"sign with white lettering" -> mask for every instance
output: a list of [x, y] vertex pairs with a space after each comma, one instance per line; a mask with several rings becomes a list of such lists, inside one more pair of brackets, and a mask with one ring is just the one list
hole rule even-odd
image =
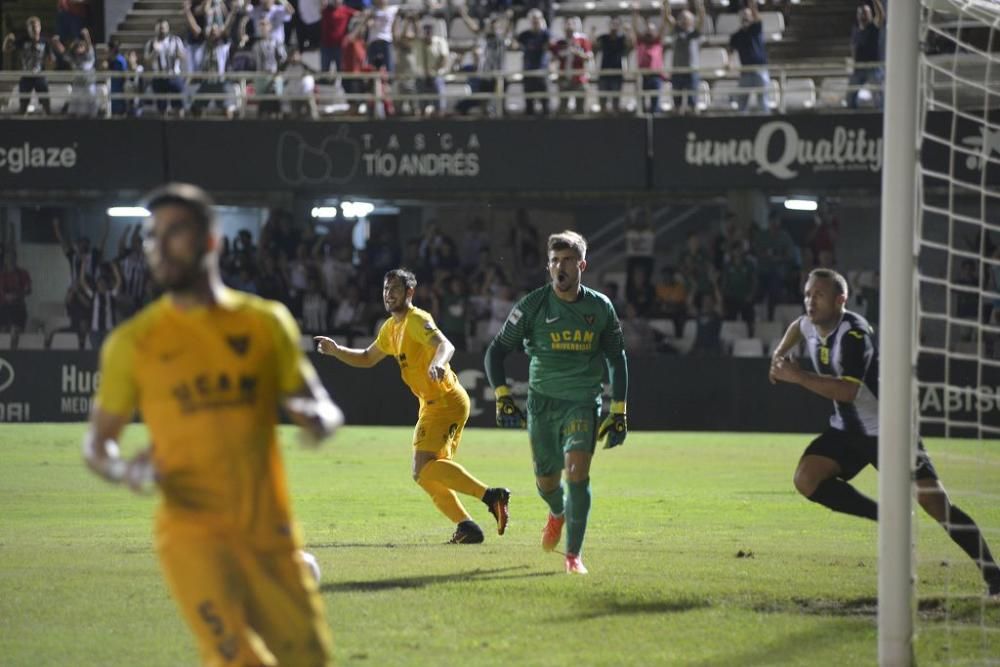
[[873, 114], [843, 114], [835, 116], [787, 116], [780, 119], [756, 117], [705, 119], [667, 119], [654, 122], [654, 147], [653, 183], [657, 189], [676, 188], [711, 189], [787, 185], [802, 187], [833, 187], [878, 186], [882, 167], [882, 116]]
[[[350, 194], [483, 192], [607, 191], [634, 191], [646, 188], [647, 127], [641, 119], [593, 119], [582, 122], [534, 122], [519, 119], [482, 122], [435, 121], [405, 122], [277, 122], [234, 123], [198, 122], [170, 123], [165, 126], [170, 177], [190, 181], [215, 190], [278, 189], [310, 190]], [[233, 146], [240, 146], [241, 159], [233, 159]]]
[[109, 121], [62, 119], [46, 121], [12, 119], [0, 122], [0, 190], [43, 190], [55, 188], [78, 189], [144, 189], [156, 186], [165, 180], [162, 130], [158, 123], [134, 120]]

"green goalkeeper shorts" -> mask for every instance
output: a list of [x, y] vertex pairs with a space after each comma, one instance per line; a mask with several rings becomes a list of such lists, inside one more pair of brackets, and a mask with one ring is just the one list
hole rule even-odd
[[565, 453], [572, 451], [585, 451], [592, 454], [595, 449], [601, 404], [600, 399], [582, 402], [557, 399], [529, 392], [526, 405], [527, 411], [527, 424], [536, 476], [550, 476], [560, 473], [564, 467]]

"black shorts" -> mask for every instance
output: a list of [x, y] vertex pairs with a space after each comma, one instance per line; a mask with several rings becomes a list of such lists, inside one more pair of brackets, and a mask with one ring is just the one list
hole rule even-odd
[[[807, 447], [802, 456], [811, 455], [822, 456], [836, 461], [841, 466], [841, 473], [837, 476], [844, 480], [850, 480], [869, 464], [878, 470], [878, 436], [867, 436], [863, 434], [851, 433], [832, 428], [828, 428]], [[918, 440], [915, 475], [915, 479], [939, 479], [936, 471], [921, 441]]]

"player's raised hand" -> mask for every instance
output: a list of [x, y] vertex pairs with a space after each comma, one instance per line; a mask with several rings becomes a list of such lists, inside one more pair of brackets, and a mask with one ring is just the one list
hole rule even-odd
[[496, 424], [502, 428], [524, 428], [526, 425], [526, 417], [522, 410], [518, 407], [510, 393], [509, 387], [504, 386], [499, 386], [495, 389], [496, 401]]
[[603, 422], [598, 432], [598, 439], [605, 438], [604, 448], [609, 449], [623, 444], [627, 435], [627, 421], [625, 411], [624, 402], [619, 403], [613, 400], [609, 414]]
[[328, 337], [320, 336], [315, 336], [314, 339], [317, 345], [317, 352], [326, 355], [331, 355], [343, 348], [336, 341]]

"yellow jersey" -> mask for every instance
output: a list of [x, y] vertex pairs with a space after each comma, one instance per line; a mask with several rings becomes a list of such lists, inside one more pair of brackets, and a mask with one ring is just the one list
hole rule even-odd
[[440, 381], [431, 380], [428, 374], [428, 369], [438, 347], [431, 340], [439, 332], [431, 315], [425, 311], [411, 305], [401, 321], [392, 316], [384, 322], [374, 343], [377, 349], [396, 358], [404, 382], [417, 397], [423, 401], [433, 401], [448, 393], [458, 384], [458, 378], [447, 363], [445, 377]]
[[101, 350], [101, 382], [95, 399], [101, 410], [128, 417], [138, 409], [149, 429], [162, 498], [159, 525], [185, 523], [235, 534], [260, 546], [296, 543], [283, 465], [277, 445], [276, 427], [281, 396], [298, 391], [314, 370], [299, 349], [299, 328], [283, 304], [227, 289], [215, 306], [181, 310], [165, 295], [112, 332]]

